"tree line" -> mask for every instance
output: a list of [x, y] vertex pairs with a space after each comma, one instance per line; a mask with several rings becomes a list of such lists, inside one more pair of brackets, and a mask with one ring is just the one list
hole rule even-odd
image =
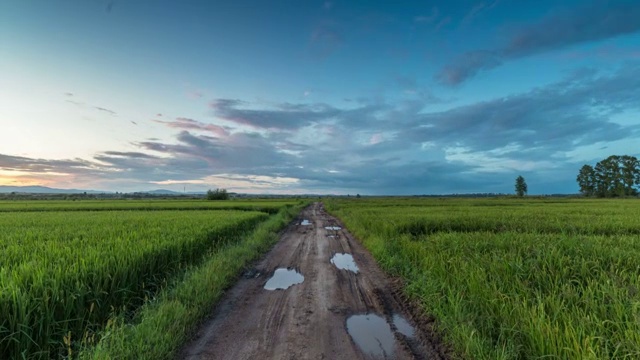
[[580, 170], [576, 180], [580, 188], [580, 192], [585, 196], [611, 197], [638, 196], [636, 186], [640, 186], [640, 163], [636, 157], [625, 155], [620, 156], [616, 155], [612, 155], [598, 162], [595, 167], [585, 164]]

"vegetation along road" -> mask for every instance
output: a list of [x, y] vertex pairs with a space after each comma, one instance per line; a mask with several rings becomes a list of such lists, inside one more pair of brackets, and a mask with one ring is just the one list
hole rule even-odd
[[[211, 320], [205, 323], [193, 341], [183, 349], [180, 358], [187, 359], [388, 359], [441, 358], [440, 350], [429, 334], [429, 324], [425, 324], [406, 307], [401, 297], [396, 296], [396, 288], [365, 249], [344, 229], [339, 221], [325, 212], [321, 203], [316, 203], [303, 211], [299, 221], [288, 227], [275, 247], [229, 291], [216, 310]], [[281, 282], [274, 282], [273, 276], [281, 278]]]
[[532, 358], [575, 359], [640, 359], [640, 202], [636, 199], [589, 199], [520, 197], [475, 199], [431, 198], [326, 198], [321, 204], [298, 200], [162, 201], [48, 201], [0, 202], [0, 359], [234, 359], [257, 358], [294, 359], [517, 359]]

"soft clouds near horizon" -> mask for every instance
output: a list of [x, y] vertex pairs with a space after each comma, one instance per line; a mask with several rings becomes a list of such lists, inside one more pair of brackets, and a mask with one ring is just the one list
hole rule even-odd
[[[582, 164], [594, 162], [614, 153], [640, 156], [640, 59], [632, 57], [602, 57], [597, 48], [620, 49], [620, 54], [634, 54], [640, 21], [640, 7], [629, 1], [572, 2], [561, 7], [544, 1], [515, 15], [514, 5], [505, 1], [471, 2], [456, 7], [446, 1], [424, 8], [375, 5], [360, 7], [334, 1], [302, 6], [278, 5], [281, 10], [291, 6], [291, 15], [264, 8], [227, 6], [226, 17], [211, 25], [201, 13], [219, 16], [204, 4], [197, 10], [160, 4], [155, 13], [146, 13], [136, 5], [122, 2], [106, 4], [98, 14], [88, 4], [82, 9], [96, 21], [85, 25], [88, 34], [103, 25], [102, 41], [111, 42], [111, 48], [79, 46], [98, 39], [62, 30], [59, 36], [71, 41], [65, 51], [75, 55], [76, 66], [64, 65], [66, 53], [45, 59], [29, 56], [29, 46], [50, 35], [31, 30], [15, 53], [0, 61], [13, 87], [0, 89], [0, 185], [42, 185], [64, 188], [133, 191], [161, 188], [196, 191], [223, 186], [231, 191], [261, 193], [418, 194], [512, 192], [515, 176], [524, 175], [532, 193], [576, 193], [575, 175]], [[182, 20], [191, 17], [193, 22], [172, 35], [159, 28], [156, 37], [127, 26], [165, 19], [171, 28], [174, 15]], [[33, 77], [11, 77], [17, 71], [28, 73], [25, 63], [60, 70], [52, 73], [33, 66]], [[499, 43], [490, 34], [506, 26], [513, 30]], [[563, 57], [537, 59], [536, 56], [562, 51]], [[10, 30], [20, 29], [20, 22], [0, 24]], [[128, 72], [127, 65], [141, 62], [148, 65]], [[111, 57], [111, 62], [98, 69], [99, 57]], [[455, 42], [476, 34], [478, 41]], [[126, 38], [145, 39], [145, 43], [129, 43]], [[26, 14], [16, 4], [12, 15]], [[278, 26], [268, 21], [267, 16], [278, 17]]]

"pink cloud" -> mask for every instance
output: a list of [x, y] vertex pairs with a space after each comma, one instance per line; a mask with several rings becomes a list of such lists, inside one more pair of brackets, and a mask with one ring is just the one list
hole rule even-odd
[[377, 133], [373, 135], [372, 135], [369, 141], [369, 144], [372, 145], [378, 144], [384, 140], [382, 135], [381, 133]]

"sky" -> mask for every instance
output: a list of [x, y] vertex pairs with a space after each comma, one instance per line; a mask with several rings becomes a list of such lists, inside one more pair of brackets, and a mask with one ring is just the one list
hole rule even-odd
[[399, 195], [469, 193], [513, 193], [516, 176], [525, 176], [530, 194], [578, 193], [576, 178], [579, 168], [614, 154], [640, 156], [640, 1], [564, 0], [322, 1], [14, 0], [0, 1], [0, 185], [23, 186], [29, 185], [125, 192], [158, 189], [197, 191], [220, 188], [243, 193]]

